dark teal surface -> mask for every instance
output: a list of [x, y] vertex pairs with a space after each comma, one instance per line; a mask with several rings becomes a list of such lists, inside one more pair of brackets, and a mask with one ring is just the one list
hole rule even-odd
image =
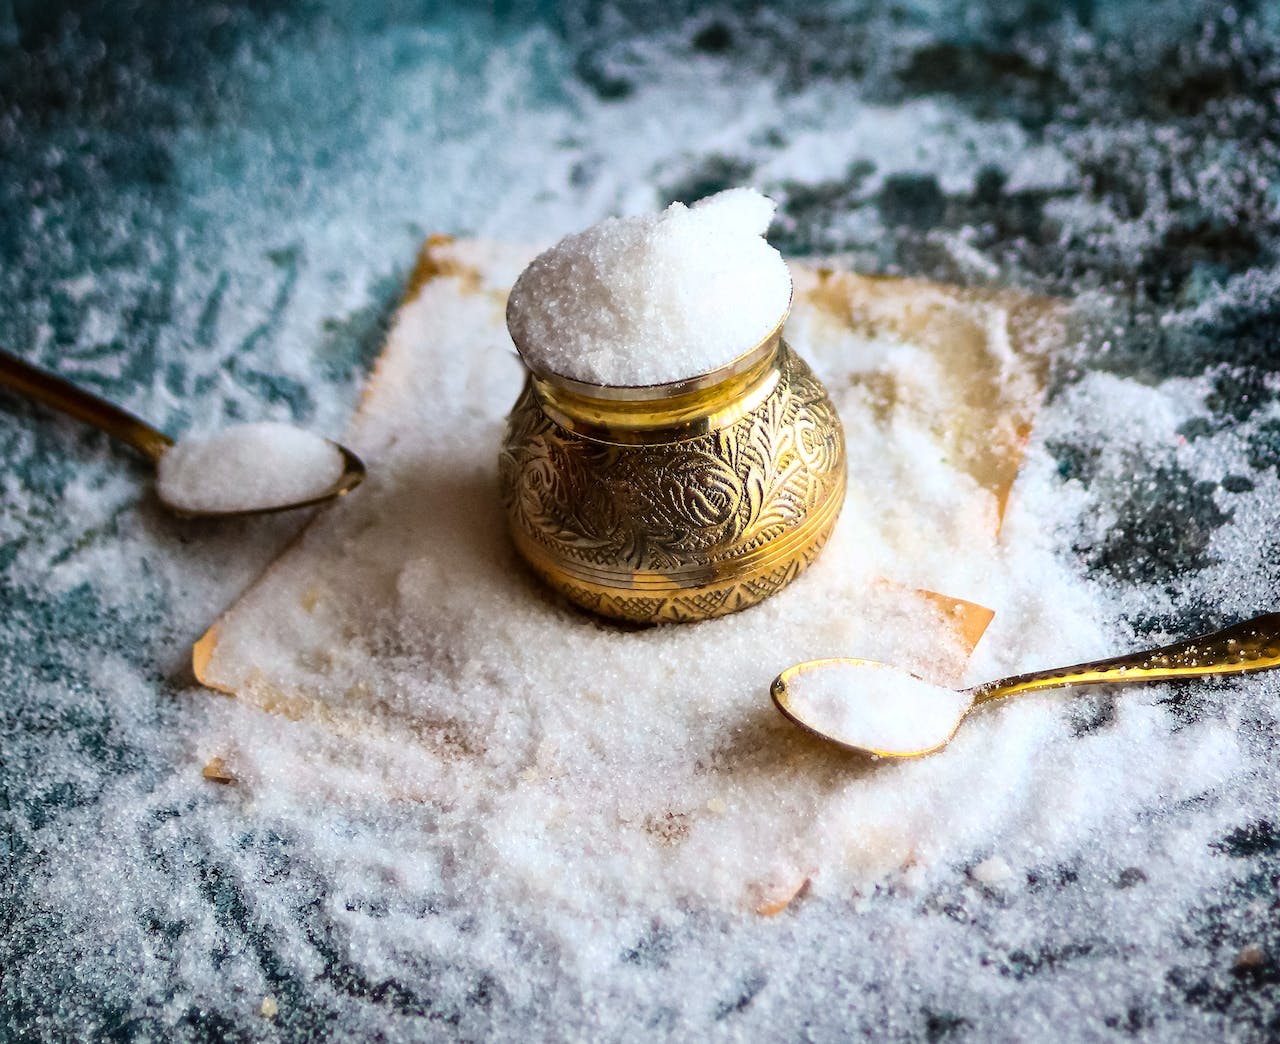
[[[1215, 563], [1212, 536], [1280, 470], [1280, 421], [1264, 418], [1280, 389], [1280, 9], [1260, 4], [1041, 3], [735, 6], [497, 4], [466, 10], [443, 4], [53, 4], [18, 0], [0, 7], [0, 343], [179, 432], [191, 423], [273, 416], [336, 431], [378, 346], [418, 240], [428, 229], [489, 234], [486, 192], [524, 192], [536, 212], [544, 157], [502, 153], [503, 129], [475, 138], [474, 179], [439, 173], [429, 150], [383, 137], [381, 117], [402, 102], [379, 86], [388, 73], [457, 63], [457, 100], [420, 106], [434, 140], [456, 140], [460, 157], [476, 128], [462, 98], [483, 84], [486, 49], [530, 36], [519, 119], [572, 104], [604, 111], [662, 76], [664, 62], [715, 61], [794, 90], [820, 81], [891, 108], [927, 96], [970, 118], [1014, 121], [1030, 148], [1046, 143], [1069, 155], [1081, 174], [1064, 188], [1010, 188], [1010, 171], [995, 163], [959, 192], [937, 171], [897, 172], [868, 190], [870, 169], [766, 184], [783, 202], [773, 241], [793, 255], [848, 251], [863, 268], [968, 281], [938, 234], [965, 228], [1001, 283], [1106, 302], [1082, 315], [1080, 344], [1055, 371], [1055, 395], [1098, 369], [1151, 383], [1208, 374], [1210, 391], [1180, 436], [1190, 442], [1237, 430], [1240, 444], [1214, 475], [1188, 472], [1157, 446], [1109, 454], [1094, 435], [1051, 442], [1063, 481], [1083, 483], [1093, 508], [1061, 553], [1120, 600], [1131, 636], [1181, 634], [1238, 617], [1246, 607], [1196, 578]], [[216, 531], [167, 519], [146, 491], [146, 467], [104, 439], [0, 393], [0, 1039], [188, 1040], [478, 1036], [514, 1004], [480, 966], [385, 979], [346, 947], [323, 902], [331, 884], [274, 832], [249, 829], [233, 842], [181, 824], [226, 796], [193, 779], [180, 731], [192, 697], [184, 663], [190, 641], [270, 552], [240, 553], [249, 538], [282, 539], [281, 523]], [[1101, 879], [1084, 866], [1047, 865], [1015, 896], [931, 895], [921, 916], [953, 919], [975, 959], [975, 980], [1051, 980], [1050, 992], [1079, 996], [1081, 1022], [1051, 1028], [1067, 1037], [1273, 1038], [1280, 1033], [1280, 810], [1268, 818], [1245, 812], [1214, 842], [1235, 883], [1190, 909], [1158, 982], [1135, 983], [1130, 1002], [1090, 1001], [1089, 960], [1126, 942], [1054, 911], [1089, 889], [1144, 903], [1142, 867]], [[173, 894], [120, 907], [138, 945], [126, 955], [70, 895], [55, 901], [62, 827], [123, 787], [136, 794], [134, 841], [173, 876]], [[193, 909], [202, 909], [227, 940], [215, 963], [255, 969], [280, 999], [281, 1017], [268, 1026], [236, 992], [195, 990], [178, 969]], [[685, 156], [654, 171], [651, 206], [752, 180], [775, 146], [762, 140]], [[861, 1024], [801, 996], [788, 1026], [749, 1022], [768, 965], [709, 1010], [709, 1032], [830, 1039]], [[895, 1014], [894, 1037], [934, 1040], [1008, 1038], [978, 993], [940, 1007], [926, 996]], [[333, 200], [322, 187], [369, 167], [383, 180], [439, 178], [415, 220]], [[314, 960], [300, 965], [257, 919], [257, 897], [285, 878]], [[1243, 560], [1258, 612], [1272, 610], [1280, 572], [1280, 503]], [[345, 270], [309, 238], [329, 214], [340, 232], [364, 220], [380, 251], [355, 247]], [[607, 176], [586, 155], [549, 190], [570, 204]], [[1275, 796], [1276, 738], [1258, 728], [1260, 806]], [[660, 965], [677, 940], [656, 931], [619, 960]], [[1155, 854], [1192, 810], [1173, 808], [1146, 824]], [[1188, 723], [1206, 710], [1196, 690], [1171, 690], [1170, 707]], [[1064, 202], [1104, 215], [1087, 231], [1062, 219]], [[469, 1001], [440, 1000], [447, 977], [467, 977]], [[1076, 722], [1079, 734], [1107, 727], [1106, 703]], [[815, 956], [816, 976], [838, 977], [841, 954]], [[1041, 927], [1026, 939], [1006, 930], [1010, 911]], [[662, 1033], [664, 1014], [655, 1008], [633, 1034]], [[1232, 963], [1244, 944], [1262, 946], [1260, 963]], [[564, 139], [545, 143], [548, 157], [582, 147]], [[869, 988], [864, 1029], [881, 1016]], [[321, 319], [299, 334], [298, 312]], [[261, 226], [277, 205], [279, 232]]]

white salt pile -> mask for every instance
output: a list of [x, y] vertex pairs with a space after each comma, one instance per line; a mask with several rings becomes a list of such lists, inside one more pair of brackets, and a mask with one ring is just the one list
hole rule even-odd
[[790, 301], [791, 281], [785, 261], [763, 238], [776, 207], [773, 201], [752, 189], [738, 188], [716, 194], [689, 206], [676, 202], [660, 215], [609, 219], [564, 240], [537, 257], [520, 276], [511, 293], [507, 315], [510, 332], [530, 368], [586, 382], [613, 385], [651, 385], [683, 380], [718, 368], [751, 349], [781, 321]]
[[929, 751], [945, 744], [973, 701], [970, 694], [930, 683], [905, 672], [888, 667], [859, 662], [834, 661], [789, 675], [781, 699], [790, 715], [838, 743], [877, 753], [904, 755]]
[[208, 436], [181, 439], [158, 461], [158, 492], [163, 502], [180, 511], [203, 514], [263, 510], [306, 501], [325, 494], [342, 475], [344, 463], [339, 450], [325, 438], [278, 421], [234, 425]]
[[[786, 666], [810, 658], [856, 652], [950, 684], [977, 636], [965, 636], [963, 605], [919, 596], [922, 587], [1003, 608], [1018, 625], [996, 647], [1008, 661], [1046, 633], [1091, 636], [1090, 605], [1057, 594], [1067, 584], [1033, 522], [1008, 521], [1014, 555], [1007, 563], [995, 540], [1000, 493], [985, 486], [977, 457], [945, 441], [958, 431], [978, 433], [987, 454], [1002, 418], [1027, 418], [1037, 394], [1026, 323], [1008, 302], [795, 267], [797, 346], [826, 379], [842, 416], [866, 452], [823, 560], [788, 589], [747, 612], [695, 625], [634, 631], [602, 623], [564, 606], [526, 573], [512, 548], [495, 485], [495, 447], [522, 380], [494, 305], [529, 255], [495, 245], [459, 241], [434, 245], [423, 268], [437, 272], [400, 310], [348, 441], [379, 469], [366, 495], [317, 520], [200, 644], [197, 676], [240, 697], [206, 707], [226, 728], [196, 752], [201, 767], [216, 757], [261, 814], [288, 820], [298, 844], [329, 853], [337, 808], [405, 827], [356, 858], [374, 860], [400, 902], [433, 889], [463, 898], [470, 915], [537, 926], [545, 950], [589, 977], [658, 916], [682, 909], [779, 913], [803, 887], [812, 898], [845, 896], [913, 868], [931, 873], [1005, 839], [996, 835], [1015, 817], [1031, 835], [1037, 812], [1017, 786], [957, 811], [955, 795], [981, 782], [995, 751], [1006, 775], [1025, 777], [1062, 730], [1060, 704], [1037, 717], [985, 714], [936, 757], [872, 772], [783, 720], [768, 700], [769, 682]], [[979, 665], [980, 677], [1014, 672], [1021, 662]], [[1061, 656], [1096, 653], [1057, 637]]]

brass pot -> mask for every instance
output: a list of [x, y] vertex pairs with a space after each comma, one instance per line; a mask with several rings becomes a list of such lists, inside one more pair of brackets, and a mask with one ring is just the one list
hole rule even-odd
[[641, 623], [698, 621], [747, 608], [781, 589], [813, 561], [831, 533], [846, 491], [844, 432], [826, 389], [781, 337], [782, 321], [768, 336], [729, 365], [693, 379], [663, 385], [618, 387], [587, 384], [550, 373], [531, 372], [509, 418], [499, 461], [502, 490], [514, 544], [537, 574], [576, 604], [601, 615]]

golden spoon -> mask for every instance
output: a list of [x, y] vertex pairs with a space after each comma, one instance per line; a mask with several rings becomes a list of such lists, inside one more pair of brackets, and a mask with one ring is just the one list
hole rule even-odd
[[[118, 407], [24, 361], [0, 350], [0, 384], [39, 402], [85, 422], [130, 445], [156, 464], [175, 444], [173, 439]], [[362, 482], [366, 473], [365, 465], [351, 450], [331, 440], [325, 440], [341, 455], [342, 472], [330, 486], [314, 496], [287, 503], [230, 510], [197, 510], [163, 501], [172, 511], [187, 517], [231, 518], [278, 512], [317, 505], [348, 493]]]
[[788, 668], [772, 682], [771, 697], [782, 714], [799, 726], [846, 749], [882, 757], [909, 758], [932, 754], [948, 744], [972, 707], [1012, 695], [1065, 686], [1149, 682], [1260, 671], [1280, 666], [1280, 613], [1271, 613], [1204, 635], [1146, 651], [1000, 679], [959, 691], [934, 685], [889, 665], [849, 657], [805, 661]]

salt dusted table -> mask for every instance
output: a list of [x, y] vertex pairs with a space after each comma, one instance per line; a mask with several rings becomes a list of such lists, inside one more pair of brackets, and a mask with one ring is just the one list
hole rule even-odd
[[[348, 438], [371, 468], [367, 488], [321, 517], [195, 646], [196, 677], [253, 707], [304, 723], [286, 743], [252, 723], [212, 742], [217, 771], [262, 799], [334, 802], [347, 792], [378, 802], [418, 801], [439, 814], [433, 863], [455, 858], [471, 867], [470, 901], [514, 910], [529, 929], [564, 934], [564, 920], [613, 918], [603, 944], [617, 949], [640, 924], [684, 904], [777, 913], [803, 888], [835, 896], [931, 865], [972, 844], [972, 830], [923, 829], [894, 772], [880, 772], [858, 787], [859, 767], [781, 722], [766, 699], [770, 679], [794, 661], [853, 650], [898, 663], [943, 682], [957, 682], [993, 614], [977, 598], [1000, 604], [1035, 598], [1017, 572], [1037, 564], [1038, 549], [997, 552], [996, 537], [1041, 392], [1047, 356], [1062, 345], [1061, 307], [1026, 295], [961, 292], [937, 285], [869, 280], [827, 267], [794, 266], [793, 345], [818, 368], [848, 428], [852, 461], [848, 504], [814, 575], [756, 610], [697, 625], [641, 631], [591, 619], [535, 586], [510, 545], [494, 475], [502, 419], [524, 379], [503, 326], [508, 278], [533, 256], [529, 249], [433, 236], [424, 248]], [[949, 786], [980, 746], [916, 775], [919, 791]], [[334, 763], [367, 746], [350, 777]]]
[[[1025, 666], [1151, 644], [1274, 607], [1280, 449], [1275, 340], [1275, 27], [1246, 9], [1130, 4], [902, 9], [890, 20], [809, 4], [802, 15], [704, 6], [690, 19], [632, 4], [595, 19], [568, 5], [557, 12], [344, 13], [339, 7], [105, 9], [77, 19], [31, 3], [0, 13], [0, 193], [0, 337], [8, 347], [112, 397], [174, 432], [273, 418], [340, 435], [401, 297], [414, 251], [431, 228], [502, 242], [543, 242], [611, 213], [645, 211], [748, 181], [782, 201], [773, 239], [789, 257], [841, 254], [843, 268], [981, 288], [1000, 285], [1074, 302], [1067, 351], [1056, 358], [1000, 539], [1043, 554], [1059, 573], [1028, 573], [1025, 599], [1002, 602], [969, 667], [1064, 617], [1093, 621], [1026, 652]], [[18, 1039], [425, 1039], [456, 1037], [1018, 1039], [1265, 1039], [1276, 1012], [1276, 682], [1268, 678], [1025, 704], [1039, 731], [1011, 733], [946, 793], [1010, 838], [837, 894], [815, 886], [768, 918], [747, 906], [676, 903], [611, 946], [612, 918], [568, 917], [561, 946], [465, 888], [476, 867], [439, 855], [457, 818], [423, 800], [422, 758], [403, 757], [400, 801], [377, 804], [404, 743], [366, 728], [348, 744], [336, 724], [289, 718], [211, 694], [190, 677], [190, 647], [295, 535], [292, 519], [216, 528], [175, 522], [149, 498], [147, 470], [91, 435], [7, 398], [0, 405], [4, 492], [0, 492], [0, 1036]], [[215, 758], [235, 734], [286, 755], [276, 778], [219, 785]], [[933, 790], [902, 786], [904, 816], [857, 846], [882, 851], [946, 818], [906, 802]], [[469, 734], [407, 714], [392, 700], [380, 717], [468, 760]], [[898, 591], [926, 587], [995, 604], [957, 560], [950, 576], [893, 576]], [[638, 806], [635, 831], [677, 854], [683, 822]], [[515, 783], [552, 797], [558, 760], [549, 749], [529, 780]], [[307, 802], [290, 790], [307, 735], [315, 738]], [[900, 510], [899, 549], [936, 534]], [[536, 845], [508, 852], [508, 874], [538, 865]], [[869, 459], [892, 511], [893, 460]], [[572, 865], [544, 886], [552, 901], [573, 892]], [[1016, 711], [1011, 703], [982, 727], [999, 740]], [[582, 873], [627, 880], [593, 855]], [[853, 790], [888, 786], [858, 775]]]

